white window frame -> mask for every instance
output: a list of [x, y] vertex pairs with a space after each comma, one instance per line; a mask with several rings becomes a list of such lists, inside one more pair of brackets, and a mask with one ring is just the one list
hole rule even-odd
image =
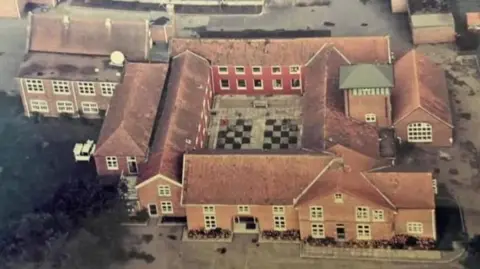
[[159, 197], [171, 197], [171, 189], [169, 185], [158, 185], [157, 188], [157, 193]]
[[[238, 91], [239, 90], [246, 90], [247, 88], [247, 83], [246, 79], [237, 79], [236, 82]], [[242, 80], [245, 82], [245, 86], [242, 86], [242, 88], [239, 84], [239, 81]]]
[[285, 206], [272, 206], [272, 213], [275, 215], [284, 215], [285, 213]]
[[[251, 70], [252, 72], [252, 74], [257, 75], [261, 75], [262, 73], [262, 67], [260, 66], [252, 66]], [[260, 70], [256, 72], [255, 69], [259, 69]]]
[[208, 214], [210, 215], [204, 215], [204, 224], [205, 230], [210, 230], [215, 229], [217, 228], [216, 215], [212, 214]]
[[341, 193], [335, 193], [334, 196], [334, 202], [337, 203], [342, 203], [344, 202], [343, 198], [343, 194]]
[[[230, 90], [230, 80], [228, 79], [220, 79], [219, 81], [219, 85], [221, 90]], [[222, 84], [222, 81], [227, 81], [228, 83], [228, 87], [224, 87]]]
[[374, 209], [376, 210], [372, 210], [372, 221], [375, 222], [384, 222], [385, 220], [385, 213], [383, 209]]
[[[128, 172], [133, 175], [133, 174], [137, 174], [138, 172], [138, 164], [136, 158], [137, 157], [131, 156], [127, 156], [126, 159]], [[136, 171], [137, 172], [134, 172], [130, 171], [130, 163], [135, 163]]]
[[[289, 73], [292, 74], [300, 74], [301, 70], [300, 72], [301, 69], [300, 65], [292, 65], [290, 66], [289, 67]], [[292, 70], [294, 69], [298, 69], [296, 71]]]
[[78, 83], [77, 81], [77, 86], [79, 95], [86, 96], [94, 96], [96, 95], [95, 90], [95, 84], [96, 83], [92, 82], [79, 81]]
[[[302, 87], [302, 80], [299, 78], [291, 78], [290, 83], [291, 90], [292, 89], [301, 89]], [[293, 80], [297, 80], [299, 81], [299, 85], [298, 87], [294, 87], [293, 84]]]
[[[253, 79], [253, 86], [254, 90], [262, 90], [264, 89], [263, 85], [264, 86], [263, 80], [262, 79]], [[261, 86], [259, 87], [258, 88], [255, 84], [255, 81], [257, 80], [261, 82]]]
[[48, 113], [49, 111], [48, 102], [45, 100], [36, 99], [32, 99], [31, 101], [30, 99], [30, 111], [33, 112], [44, 113]]
[[[432, 124], [425, 122], [414, 122], [407, 125], [407, 141], [413, 143], [429, 143], [433, 142], [433, 128]], [[418, 130], [425, 128], [431, 130], [430, 131]], [[417, 133], [419, 132], [423, 134], [418, 135], [418, 134], [414, 135], [413, 133]], [[428, 139], [422, 138], [426, 136], [430, 138]]]
[[407, 222], [406, 227], [407, 234], [420, 235], [422, 235], [424, 231], [423, 228], [423, 223], [419, 222]]
[[103, 96], [109, 97], [113, 96], [114, 93], [117, 85], [118, 85], [118, 83], [110, 82], [104, 82], [100, 84], [101, 94]]
[[[149, 216], [151, 216], [155, 217], [159, 215], [158, 206], [156, 204], [152, 203], [147, 205], [148, 207], [148, 212]], [[156, 214], [151, 214], [151, 206], [154, 206], [156, 210]]]
[[[273, 79], [272, 82], [272, 88], [275, 90], [283, 90], [283, 81], [280, 77], [279, 79]], [[276, 83], [277, 80], [280, 81], [280, 86], [277, 86]]]
[[325, 238], [325, 227], [323, 223], [313, 222], [311, 224], [311, 236], [314, 238]]
[[118, 158], [115, 156], [106, 156], [105, 158], [107, 170], [118, 170], [119, 168]]
[[[56, 106], [58, 114], [59, 113], [68, 113], [72, 114], [76, 111], [75, 110], [73, 102], [69, 101], [65, 101], [61, 100], [63, 101], [56, 101]], [[69, 109], [70, 108], [72, 109]]]
[[250, 207], [247, 205], [238, 205], [237, 208], [238, 214], [250, 214]]
[[355, 217], [356, 221], [370, 221], [370, 210], [368, 207], [362, 206], [357, 206], [355, 212]]
[[371, 226], [368, 224], [357, 224], [356, 227], [356, 236], [357, 240], [371, 240], [372, 238], [372, 233]]
[[[243, 66], [235, 66], [235, 74], [243, 74], [241, 75], [245, 74], [245, 67]], [[244, 71], [239, 71], [236, 69], [241, 69]]]
[[377, 121], [376, 114], [372, 113], [369, 113], [365, 114], [365, 122], [370, 123], [376, 123]]
[[434, 194], [438, 194], [438, 184], [437, 179], [433, 178], [432, 181], [432, 186]]
[[213, 205], [207, 205], [203, 206], [203, 214], [215, 214], [215, 206]]
[[24, 79], [25, 86], [28, 93], [44, 93], [45, 91], [44, 85], [42, 80], [38, 79]]
[[287, 229], [286, 223], [286, 219], [284, 215], [275, 215], [273, 216], [274, 230], [277, 231], [286, 231]]
[[173, 203], [170, 201], [161, 201], [160, 204], [161, 213], [164, 214], [173, 214], [174, 212], [173, 207]]
[[91, 114], [89, 115], [99, 114], [99, 108], [98, 103], [94, 102], [81, 102], [82, 113], [85, 114]]
[[53, 80], [51, 81], [53, 92], [56, 95], [70, 95], [70, 84], [72, 84], [68, 81], [57, 80]]
[[[218, 74], [227, 74], [229, 73], [228, 66], [218, 66], [217, 68]], [[225, 71], [220, 70], [222, 69], [224, 68], [227, 70]]]
[[323, 221], [324, 219], [324, 211], [322, 206], [310, 206], [309, 215], [310, 216], [310, 220], [315, 221]]
[[[276, 75], [281, 74], [282, 74], [282, 67], [280, 66], [272, 66], [271, 69], [271, 73]], [[274, 70], [277, 68], [278, 68], [278, 72]]]

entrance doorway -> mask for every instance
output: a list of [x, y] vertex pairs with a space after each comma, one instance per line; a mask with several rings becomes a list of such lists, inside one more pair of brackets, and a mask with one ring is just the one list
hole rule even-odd
[[343, 224], [337, 224], [336, 227], [336, 234], [337, 240], [341, 241], [345, 240], [346, 236], [346, 232], [345, 228]]
[[236, 216], [234, 219], [234, 230], [233, 228], [234, 233], [242, 233], [249, 234], [258, 233], [259, 231], [258, 219], [254, 217], [248, 216]]

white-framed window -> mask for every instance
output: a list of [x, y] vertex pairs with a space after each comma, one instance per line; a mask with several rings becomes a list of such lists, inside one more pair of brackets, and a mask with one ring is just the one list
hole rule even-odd
[[215, 214], [215, 206], [211, 205], [205, 205], [207, 206], [203, 206], [203, 213], [206, 214]]
[[252, 74], [262, 74], [262, 67], [260, 66], [253, 66], [252, 69]]
[[311, 223], [311, 236], [314, 238], [325, 238], [325, 231], [324, 224], [320, 223]]
[[356, 220], [359, 221], [369, 221], [369, 208], [367, 207], [356, 207]]
[[90, 96], [94, 96], [95, 94], [95, 90], [94, 83], [92, 82], [77, 82], [78, 91], [80, 95]]
[[171, 201], [162, 201], [161, 204], [161, 210], [162, 214], [171, 214], [175, 213], [173, 211], [173, 205]]
[[218, 66], [218, 73], [221, 74], [228, 74], [228, 67], [226, 66]]
[[26, 79], [24, 80], [27, 92], [32, 93], [43, 93], [45, 92], [44, 89], [43, 81], [38, 79]]
[[417, 123], [412, 123], [407, 126], [407, 140], [408, 142], [419, 143], [425, 143], [432, 142], [433, 140], [433, 132], [432, 125], [428, 123], [422, 122], [415, 122]]
[[294, 66], [290, 66], [289, 69], [290, 74], [296, 74], [300, 73], [300, 66], [296, 65], [292, 65]]
[[158, 212], [157, 205], [155, 204], [149, 204], [148, 207], [148, 212], [150, 216], [158, 216]]
[[247, 205], [238, 205], [237, 210], [238, 208], [238, 213], [241, 214], [249, 214], [250, 212], [250, 207]]
[[282, 79], [274, 79], [272, 82], [273, 89], [276, 90], [282, 90], [283, 88], [283, 84]]
[[286, 223], [285, 216], [276, 215], [275, 217], [274, 215], [274, 230], [279, 231], [285, 231], [286, 229]]
[[337, 203], [343, 203], [343, 194], [341, 193], [335, 193], [334, 196], [334, 202]]
[[372, 220], [376, 222], [381, 222], [385, 221], [385, 217], [384, 210], [378, 209], [374, 210], [373, 209], [373, 213]]
[[100, 84], [101, 92], [102, 96], [113, 96], [115, 88], [116, 88], [117, 84], [118, 83], [116, 83], [105, 82]]
[[419, 222], [407, 222], [407, 233], [410, 234], [419, 235], [423, 234], [423, 224]]
[[30, 108], [31, 112], [35, 112], [48, 113], [49, 111], [48, 105], [47, 101], [43, 100], [30, 100]]
[[272, 206], [272, 213], [275, 215], [281, 215], [285, 214], [285, 207], [283, 206]]
[[324, 216], [323, 207], [319, 206], [311, 206], [310, 209], [310, 220], [323, 220]]
[[368, 113], [366, 114], [365, 115], [365, 121], [368, 123], [375, 123], [377, 121], [376, 116], [376, 115], [372, 113]]
[[170, 197], [171, 195], [171, 190], [169, 185], [159, 185], [157, 186], [158, 196], [161, 197]]
[[260, 79], [255, 79], [253, 80], [254, 84], [253, 82], [254, 86], [254, 90], [262, 90], [263, 88], [263, 81]]
[[245, 67], [241, 66], [236, 66], [235, 69], [235, 73], [238, 74], [245, 74]]
[[438, 186], [437, 179], [432, 179], [432, 186], [434, 194], [438, 194]]
[[227, 79], [221, 79], [220, 82], [220, 88], [223, 90], [228, 90], [230, 89], [229, 80]]
[[216, 217], [215, 215], [205, 215], [204, 218], [205, 229], [208, 230], [215, 229], [217, 228]]
[[244, 79], [237, 79], [237, 89], [241, 90], [245, 90], [247, 87], [246, 80]]
[[370, 225], [366, 224], [359, 224], [358, 223], [356, 232], [357, 234], [357, 239], [360, 240], [369, 240], [372, 238], [371, 233], [371, 229]]
[[53, 80], [52, 83], [53, 93], [61, 95], [62, 94], [66, 95], [70, 94], [70, 83], [69, 81], [65, 81]]
[[301, 80], [297, 78], [293, 78], [292, 80], [291, 78], [291, 88], [294, 89], [301, 89]]
[[132, 156], [127, 156], [129, 157], [126, 157], [128, 172], [131, 174], [137, 174], [138, 172], [138, 168], [137, 164], [136, 157]]
[[94, 102], [81, 102], [82, 112], [85, 114], [98, 114], [99, 112], [98, 104]]
[[74, 107], [73, 102], [69, 101], [57, 101], [56, 104], [57, 108], [57, 112], [60, 113], [74, 113]]
[[280, 74], [282, 73], [281, 68], [280, 66], [273, 66], [272, 69], [272, 74]]
[[118, 161], [117, 157], [113, 156], [108, 156], [104, 158], [106, 158], [106, 163], [108, 171], [109, 170], [118, 170], [119, 166], [118, 165]]

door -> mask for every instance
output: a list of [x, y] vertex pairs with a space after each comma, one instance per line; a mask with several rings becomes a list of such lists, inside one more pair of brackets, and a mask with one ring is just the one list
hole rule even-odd
[[127, 157], [127, 161], [129, 174], [130, 174], [134, 175], [138, 173], [138, 169], [136, 159], [136, 157]]
[[337, 240], [341, 241], [345, 240], [346, 236], [346, 232], [345, 228], [343, 224], [337, 224], [336, 227], [336, 232]]
[[234, 218], [234, 232], [237, 233], [248, 233], [246, 234], [254, 233], [258, 233], [259, 229], [258, 224], [258, 219], [253, 217], [247, 216], [238, 216]]
[[158, 212], [157, 205], [155, 204], [149, 204], [149, 215], [152, 216], [158, 216]]

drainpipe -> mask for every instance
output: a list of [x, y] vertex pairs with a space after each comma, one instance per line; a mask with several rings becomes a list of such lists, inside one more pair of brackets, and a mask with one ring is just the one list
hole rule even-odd
[[432, 218], [431, 217], [432, 225], [432, 236], [435, 241], [437, 238], [436, 223], [435, 210], [433, 210], [435, 209], [431, 210]]

